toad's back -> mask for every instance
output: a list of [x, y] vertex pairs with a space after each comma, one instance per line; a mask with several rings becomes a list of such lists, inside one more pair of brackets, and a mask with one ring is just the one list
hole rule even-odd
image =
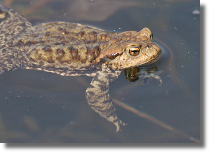
[[97, 56], [98, 57], [102, 49], [107, 46], [106, 38], [108, 35], [108, 33], [102, 30], [96, 28], [75, 23], [57, 22], [52, 23], [45, 23], [34, 27], [34, 32], [29, 34], [22, 34], [15, 42], [16, 46], [25, 48], [27, 57], [33, 65], [34, 69], [35, 68], [43, 69], [51, 71], [57, 71], [59, 74], [59, 69], [65, 70], [71, 70], [72, 75], [76, 73], [74, 70], [78, 70], [82, 71], [99, 69], [97, 65], [100, 65], [95, 61]]

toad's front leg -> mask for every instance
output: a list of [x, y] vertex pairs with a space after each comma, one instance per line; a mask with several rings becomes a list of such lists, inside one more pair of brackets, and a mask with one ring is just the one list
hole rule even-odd
[[[116, 131], [117, 133], [120, 129], [120, 124], [125, 125], [127, 125], [120, 120], [119, 120], [115, 111], [116, 110], [111, 99], [109, 94], [108, 93], [109, 89], [109, 85], [110, 79], [106, 77], [109, 75], [103, 72], [98, 72], [94, 78], [92, 80], [89, 87], [87, 88], [86, 93], [86, 98], [88, 102], [88, 103], [93, 110], [101, 116], [106, 119], [110, 122], [112, 122], [116, 127], [117, 128]], [[111, 79], [112, 81], [113, 79], [113, 78]]]

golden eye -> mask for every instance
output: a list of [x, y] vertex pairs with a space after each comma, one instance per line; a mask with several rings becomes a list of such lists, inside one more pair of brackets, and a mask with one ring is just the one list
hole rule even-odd
[[129, 48], [128, 51], [129, 55], [134, 56], [135, 56], [139, 55], [140, 51], [140, 47], [133, 46]]

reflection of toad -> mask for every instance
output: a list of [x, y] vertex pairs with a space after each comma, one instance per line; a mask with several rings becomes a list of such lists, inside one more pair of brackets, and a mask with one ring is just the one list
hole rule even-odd
[[61, 22], [44, 23], [33, 27], [24, 17], [15, 11], [0, 4], [0, 73], [18, 68], [32, 69], [55, 73], [64, 76], [73, 76], [86, 75], [94, 78], [92, 80], [86, 91], [86, 97], [89, 104], [92, 109], [106, 119], [116, 125], [118, 132], [120, 128], [120, 124], [125, 124], [119, 120], [115, 112], [115, 109], [108, 93], [109, 87], [109, 83], [118, 77], [121, 72], [121, 69], [138, 66], [139, 65], [154, 63], [162, 52], [159, 46], [152, 41], [152, 33], [147, 27], [138, 32], [134, 31], [128, 31], [120, 33], [110, 33], [94, 27], [83, 25], [75, 23]]
[[156, 74], [155, 74], [157, 70], [157, 67], [155, 66], [151, 68], [149, 68], [149, 69], [145, 67], [146, 68], [142, 67], [142, 68], [137, 67], [133, 67], [127, 68], [124, 70], [126, 78], [128, 81], [133, 82], [137, 81], [140, 77], [144, 79], [144, 82], [146, 82], [148, 78], [152, 77], [153, 78], [157, 79], [160, 83], [161, 86], [162, 82], [162, 81], [159, 75], [157, 74], [159, 74], [163, 71], [160, 71]]

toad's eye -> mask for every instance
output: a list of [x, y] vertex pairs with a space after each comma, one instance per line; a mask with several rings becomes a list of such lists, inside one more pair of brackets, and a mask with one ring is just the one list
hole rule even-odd
[[133, 46], [128, 49], [128, 54], [131, 56], [135, 56], [139, 55], [141, 49], [139, 48], [141, 47]]

